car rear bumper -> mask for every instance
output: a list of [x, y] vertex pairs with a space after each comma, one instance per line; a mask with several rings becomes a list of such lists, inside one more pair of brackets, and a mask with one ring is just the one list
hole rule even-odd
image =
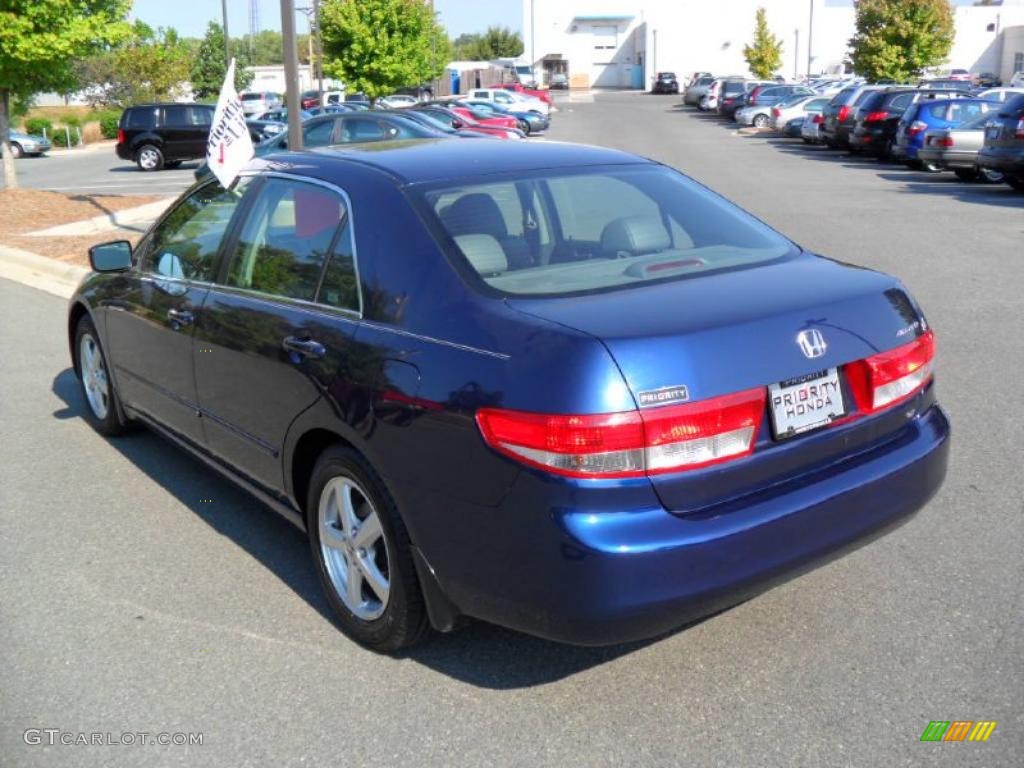
[[942, 168], [953, 170], [972, 170], [976, 168], [977, 152], [972, 151], [960, 152], [949, 150], [923, 147], [917, 151], [917, 158], [924, 163], [933, 163]]
[[[557, 506], [544, 496], [542, 480], [520, 478], [498, 508], [458, 514], [473, 530], [458, 555], [461, 563], [453, 567], [435, 554], [433, 562], [443, 591], [462, 612], [497, 624], [558, 641], [584, 645], [605, 645], [651, 638], [735, 604], [866, 541], [909, 518], [936, 493], [946, 474], [950, 428], [945, 415], [933, 400], [927, 410], [909, 417], [902, 429], [885, 442], [809, 474], [695, 514], [677, 515], [666, 511], [652, 494], [647, 502], [640, 485], [599, 494], [586, 490], [571, 497], [574, 506]], [[628, 499], [633, 506], [614, 509], [604, 499]]]
[[977, 163], [979, 167], [997, 170], [1016, 175], [1024, 175], [1024, 153], [1021, 149], [1010, 147], [1003, 148], [999, 147], [986, 147], [979, 152]]

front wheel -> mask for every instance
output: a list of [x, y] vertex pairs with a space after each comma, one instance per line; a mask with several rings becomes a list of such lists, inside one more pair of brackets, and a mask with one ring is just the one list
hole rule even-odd
[[10, 147], [13, 158], [19, 158], [23, 156], [24, 152], [21, 146], [17, 143], [11, 141]]
[[529, 137], [531, 130], [529, 122], [525, 120], [520, 120], [518, 126], [519, 130], [520, 130]]
[[919, 161], [920, 169], [926, 172], [931, 173], [937, 173], [942, 171], [942, 167], [934, 162], [925, 162]]
[[410, 538], [393, 500], [377, 473], [353, 450], [339, 445], [326, 449], [314, 466], [307, 506], [307, 524], [314, 561], [323, 589], [343, 632], [357, 642], [375, 651], [392, 652], [411, 646], [423, 637], [428, 627], [424, 603], [412, 558]]
[[754, 117], [753, 122], [753, 126], [760, 129], [768, 126], [769, 120], [768, 116], [763, 114], [759, 114]]
[[137, 153], [137, 164], [140, 170], [147, 172], [160, 170], [164, 164], [164, 158], [162, 152], [155, 146], [148, 144], [140, 148]]
[[93, 321], [86, 315], [78, 323], [75, 336], [75, 348], [77, 352], [77, 372], [87, 405], [86, 418], [90, 425], [100, 433], [109, 436], [120, 435], [130, 430], [131, 422], [124, 417], [115, 388], [109, 374], [109, 368]]

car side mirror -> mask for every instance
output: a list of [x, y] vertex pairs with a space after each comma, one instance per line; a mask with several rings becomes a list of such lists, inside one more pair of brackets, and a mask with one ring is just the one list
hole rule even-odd
[[103, 273], [123, 271], [129, 269], [132, 265], [132, 247], [130, 242], [126, 240], [118, 240], [91, 246], [88, 251], [91, 266], [94, 271]]

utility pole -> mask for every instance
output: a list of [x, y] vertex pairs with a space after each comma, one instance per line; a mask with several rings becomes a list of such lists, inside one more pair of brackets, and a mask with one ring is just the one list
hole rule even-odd
[[809, 4], [810, 6], [809, 18], [808, 39], [807, 70], [809, 80], [813, 71], [811, 71], [812, 65], [813, 23], [814, 17], [814, 6], [815, 0], [810, 0]]
[[535, 68], [536, 61], [535, 50], [535, 15], [534, 0], [531, 0], [530, 9], [530, 24], [531, 28], [530, 39], [530, 62], [531, 72], [534, 82], [531, 87], [537, 87], [537, 80]]
[[281, 0], [281, 15], [286, 91], [286, 97], [288, 128], [288, 150], [301, 150], [303, 146], [303, 138], [301, 126], [301, 94], [298, 82], [298, 62], [296, 41], [294, 0]]
[[798, 79], [799, 75], [799, 27], [794, 30], [795, 39], [794, 52], [794, 80]]
[[230, 58], [229, 36], [228, 27], [227, 4], [227, 0], [222, 0], [222, 22], [224, 37], [225, 59], [225, 68], [229, 67], [231, 56]]
[[320, 105], [325, 106], [323, 101], [324, 97], [324, 90], [322, 60], [323, 55], [320, 25], [320, 0], [313, 0], [313, 16], [315, 32], [316, 59], [315, 70], [318, 81], [318, 86]]

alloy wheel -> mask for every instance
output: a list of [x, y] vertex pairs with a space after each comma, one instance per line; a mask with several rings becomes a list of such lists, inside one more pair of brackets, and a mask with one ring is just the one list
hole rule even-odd
[[156, 168], [159, 162], [159, 156], [156, 150], [147, 146], [142, 149], [139, 154], [139, 163], [145, 170], [152, 170]]
[[365, 490], [353, 478], [342, 476], [331, 479], [325, 486], [320, 497], [318, 517], [321, 552], [332, 587], [340, 600], [358, 619], [372, 621], [380, 617], [387, 607], [390, 594], [390, 568], [387, 546], [379, 515]]
[[995, 184], [1002, 183], [1005, 179], [1005, 175], [1001, 172], [993, 169], [981, 168], [980, 171], [980, 176], [985, 182]]
[[110, 407], [110, 395], [109, 382], [103, 356], [98, 344], [91, 334], [86, 333], [81, 336], [79, 355], [83, 386], [89, 406], [96, 418], [102, 421], [106, 418]]

